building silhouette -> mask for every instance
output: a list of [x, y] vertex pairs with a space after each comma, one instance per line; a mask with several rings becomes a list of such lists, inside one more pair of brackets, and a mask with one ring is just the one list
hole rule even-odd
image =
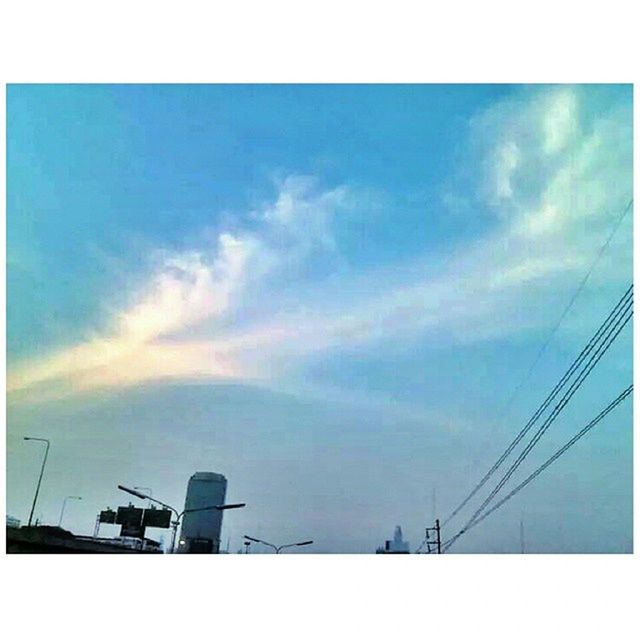
[[406, 554], [410, 553], [409, 547], [409, 543], [403, 539], [402, 531], [400, 526], [396, 526], [393, 539], [385, 541], [384, 547], [379, 547], [376, 551], [377, 554]]
[[191, 476], [188, 484], [185, 505], [185, 513], [183, 517], [181, 533], [178, 548], [179, 552], [186, 553], [220, 553], [220, 537], [223, 511], [214, 509], [198, 511], [189, 514], [189, 510], [219, 505], [223, 505], [225, 500], [227, 481], [224, 475], [210, 472], [197, 472]]

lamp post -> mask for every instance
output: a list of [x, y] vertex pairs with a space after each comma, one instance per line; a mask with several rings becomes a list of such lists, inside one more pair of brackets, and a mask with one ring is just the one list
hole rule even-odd
[[82, 497], [78, 496], [66, 496], [63, 501], [62, 507], [59, 520], [58, 527], [61, 527], [62, 522], [64, 513], [65, 511], [66, 504], [68, 499], [82, 500]]
[[24, 440], [31, 441], [35, 441], [42, 442], [46, 443], [46, 448], [35, 493], [33, 503], [31, 509], [27, 526], [30, 528], [38, 496], [45, 467], [49, 450], [50, 445], [50, 441], [47, 439], [31, 437], [24, 437]]
[[246, 503], [241, 503], [225, 505], [215, 505], [193, 509], [186, 509], [181, 512], [179, 512], [173, 507], [150, 496], [141, 493], [133, 489], [118, 485], [118, 489], [142, 499], [147, 499], [157, 503], [170, 510], [177, 516], [173, 522], [171, 543], [170, 548], [170, 553], [174, 553], [175, 549], [175, 542], [177, 531], [180, 521], [185, 514], [195, 512], [210, 510], [216, 510], [220, 511], [244, 507]]
[[278, 554], [284, 549], [292, 547], [296, 547], [305, 546], [313, 544], [312, 540], [305, 541], [289, 544], [277, 546], [265, 541], [245, 535], [244, 538], [252, 542], [260, 543], [270, 547], [274, 549], [276, 554]]

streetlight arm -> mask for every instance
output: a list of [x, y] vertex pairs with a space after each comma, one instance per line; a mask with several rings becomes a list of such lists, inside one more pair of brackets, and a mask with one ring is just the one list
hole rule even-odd
[[260, 543], [270, 547], [275, 550], [276, 554], [278, 554], [284, 549], [297, 546], [304, 546], [308, 545], [313, 544], [313, 540], [304, 541], [285, 545], [277, 546], [263, 540], [258, 539], [244, 534], [244, 538], [253, 542]]
[[268, 546], [274, 549], [276, 553], [279, 553], [280, 548], [266, 541], [255, 538], [245, 535], [244, 537], [249, 540]]
[[291, 543], [293, 544], [282, 545], [278, 548], [278, 552], [283, 549], [299, 546], [306, 546], [314, 543], [312, 542], [314, 541], [303, 541], [305, 542]]
[[217, 509], [220, 507], [217, 505], [213, 506], [209, 506], [200, 508], [186, 509], [182, 512], [180, 513], [179, 517], [181, 517], [186, 514], [191, 513]]
[[181, 516], [187, 513], [197, 512], [201, 511], [212, 510], [217, 510], [221, 511], [229, 509], [239, 508], [244, 507], [246, 503], [237, 503], [239, 504], [221, 505], [216, 505], [198, 508], [184, 510], [180, 515]]

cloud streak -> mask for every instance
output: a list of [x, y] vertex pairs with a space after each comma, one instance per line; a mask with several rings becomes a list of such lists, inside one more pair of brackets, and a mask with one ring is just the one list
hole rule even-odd
[[[223, 341], [190, 339], [185, 333], [206, 323], [232, 315], [234, 305], [241, 303], [242, 292], [266, 278], [298, 265], [314, 247], [334, 248], [330, 228], [332, 216], [348, 206], [346, 188], [320, 192], [313, 177], [292, 175], [280, 183], [277, 199], [251, 215], [259, 222], [259, 231], [234, 234], [227, 232], [220, 233], [213, 247], [176, 253], [160, 251], [154, 256], [155, 268], [144, 285], [133, 296], [127, 307], [113, 314], [111, 328], [76, 345], [38, 360], [21, 363], [10, 371], [7, 383], [9, 394], [63, 379], [65, 391], [140, 383], [149, 380], [207, 377], [222, 379], [238, 379], [246, 376], [229, 354], [240, 345], [256, 348], [268, 338], [258, 331]], [[275, 330], [268, 337], [271, 341], [279, 333]]]
[[[219, 234], [213, 247], [177, 253], [159, 253], [157, 267], [129, 304], [112, 318], [111, 329], [39, 360], [20, 363], [9, 371], [8, 392], [23, 393], [61, 382], [67, 392], [135, 384], [164, 379], [276, 379], [318, 353], [339, 349], [374, 348], [389, 341], [424, 339], [460, 342], [487, 339], [552, 323], [546, 306], [568, 292], [587, 268], [606, 232], [631, 196], [631, 105], [624, 100], [607, 102], [596, 110], [589, 88], [561, 87], [530, 91], [486, 110], [471, 121], [468, 165], [481, 168], [472, 194], [463, 194], [490, 217], [487, 232], [471, 244], [448, 247], [447, 253], [418, 260], [407, 271], [361, 274], [342, 283], [342, 289], [353, 294], [334, 296], [335, 291], [304, 271], [320, 254], [336, 254], [340, 249], [332, 232], [336, 217], [357, 205], [357, 193], [345, 184], [326, 191], [310, 176], [290, 176], [279, 184], [275, 200], [252, 212], [252, 231]], [[603, 274], [610, 285], [620, 284], [629, 268], [626, 263]], [[295, 302], [278, 294], [281, 283], [295, 286]], [[270, 300], [263, 314], [249, 303], [254, 299]]]

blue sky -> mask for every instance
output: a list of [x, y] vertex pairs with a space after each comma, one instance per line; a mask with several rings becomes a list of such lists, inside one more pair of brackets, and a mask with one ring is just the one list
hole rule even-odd
[[[11, 86], [7, 93], [7, 190], [8, 512], [26, 520], [39, 460], [23, 435], [51, 437], [52, 451], [39, 509], [44, 520], [55, 521], [64, 495], [83, 495], [64, 518], [70, 529], [90, 533], [97, 509], [122, 502], [117, 483], [147, 486], [179, 506], [192, 471], [211, 470], [227, 474], [230, 498], [249, 505], [225, 519], [225, 534], [236, 548], [243, 532], [277, 540], [314, 537], [317, 552], [371, 552], [400, 524], [415, 548], [432, 516], [434, 487], [439, 516], [447, 514], [495, 459], [553, 385], [631, 281], [632, 216], [628, 214], [529, 381], [505, 413], [504, 408], [632, 195], [632, 92], [629, 86], [399, 85], [349, 86], [221, 85]], [[460, 552], [506, 552], [519, 550], [519, 520], [524, 519], [531, 551], [630, 552], [632, 535], [631, 405], [629, 401], [517, 498], [459, 542]], [[624, 333], [535, 453], [539, 463], [614, 397], [631, 381], [631, 329]]]

